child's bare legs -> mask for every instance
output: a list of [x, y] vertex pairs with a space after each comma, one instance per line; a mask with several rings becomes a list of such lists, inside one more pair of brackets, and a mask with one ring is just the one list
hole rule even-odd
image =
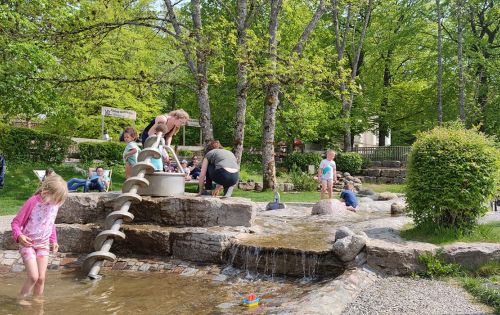
[[129, 178], [131, 175], [132, 169], [132, 165], [130, 163], [126, 162], [125, 163], [125, 178]]
[[29, 296], [38, 280], [39, 275], [38, 273], [38, 269], [37, 260], [32, 258], [24, 261], [25, 268], [27, 273], [27, 278], [24, 283], [19, 295], [19, 299], [24, 299]]
[[36, 261], [38, 269], [38, 279], [35, 284], [33, 294], [35, 296], [39, 296], [43, 294], [45, 282], [47, 268], [48, 262], [48, 256], [37, 256]]
[[327, 181], [325, 180], [321, 180], [321, 187], [320, 200], [323, 200], [324, 199], [327, 192]]
[[329, 195], [328, 199], [332, 199], [333, 183], [330, 179], [328, 182], [327, 180], [328, 197]]
[[26, 247], [22, 249], [23, 260], [27, 274], [27, 278], [23, 286], [19, 295], [19, 299], [24, 299], [29, 296], [32, 291], [34, 296], [38, 296], [42, 294], [44, 290], [45, 277], [48, 263], [48, 256], [37, 256], [35, 250], [31, 247]]

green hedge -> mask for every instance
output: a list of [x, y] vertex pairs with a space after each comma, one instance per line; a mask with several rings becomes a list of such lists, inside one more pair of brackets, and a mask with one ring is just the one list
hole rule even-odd
[[295, 164], [301, 171], [307, 171], [308, 165], [314, 165], [317, 170], [322, 159], [321, 154], [313, 152], [308, 152], [304, 153], [300, 152], [294, 152], [287, 155], [285, 161], [285, 165], [290, 171]]
[[38, 131], [33, 129], [2, 126], [0, 129], [0, 152], [5, 156], [7, 160], [23, 162], [34, 162], [61, 163], [67, 156], [69, 146], [74, 143], [70, 138]]
[[363, 159], [360, 153], [353, 152], [341, 152], [336, 155], [335, 161], [338, 170], [344, 172], [348, 172], [351, 174], [358, 174], [361, 170], [363, 163]]
[[410, 152], [407, 172], [407, 198], [408, 208], [417, 226], [430, 225], [436, 226], [436, 231], [440, 227], [449, 227], [460, 233], [471, 230], [476, 224], [478, 218], [486, 213], [487, 209], [485, 206], [496, 192], [499, 172], [499, 152], [494, 146], [494, 141], [473, 130], [466, 130], [459, 126], [441, 127], [419, 135]]
[[82, 162], [90, 162], [93, 160], [102, 160], [106, 162], [118, 162], [122, 161], [123, 154], [126, 144], [117, 142], [83, 142], [78, 144], [79, 151], [79, 155]]

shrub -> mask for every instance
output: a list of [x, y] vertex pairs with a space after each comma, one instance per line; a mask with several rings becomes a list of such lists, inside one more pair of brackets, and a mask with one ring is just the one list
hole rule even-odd
[[187, 157], [191, 158], [193, 156], [193, 152], [189, 150], [179, 150], [177, 153], [177, 155], [183, 157]]
[[358, 174], [361, 170], [363, 163], [363, 159], [360, 153], [352, 152], [341, 152], [336, 155], [335, 161], [337, 166], [337, 170], [344, 172], [348, 172], [352, 174]]
[[78, 144], [80, 155], [80, 159], [84, 162], [90, 162], [95, 159], [100, 160], [107, 162], [117, 162], [122, 161], [122, 157], [126, 144], [117, 142], [83, 142]]
[[69, 146], [74, 142], [67, 137], [41, 132], [33, 129], [10, 127], [4, 126], [0, 128], [0, 152], [5, 155], [7, 160], [20, 161], [55, 163], [61, 163], [67, 156]]
[[241, 162], [247, 164], [257, 164], [261, 165], [262, 163], [262, 155], [260, 154], [249, 153], [245, 151], [243, 151], [242, 155]]
[[285, 166], [291, 170], [295, 164], [301, 171], [307, 171], [308, 165], [314, 165], [317, 169], [322, 159], [321, 154], [313, 152], [308, 152], [304, 153], [300, 152], [294, 152], [287, 155], [285, 161]]
[[418, 259], [420, 263], [424, 264], [425, 270], [420, 273], [420, 275], [427, 278], [431, 278], [447, 276], [453, 276], [460, 275], [462, 272], [460, 265], [451, 263], [445, 263], [441, 257], [443, 253], [439, 252], [435, 255], [427, 252], [419, 256]]
[[290, 179], [294, 185], [294, 189], [298, 191], [315, 191], [317, 187], [317, 181], [310, 175], [301, 171], [298, 167], [294, 165], [291, 170], [290, 173]]
[[469, 232], [476, 224], [477, 219], [487, 211], [485, 204], [496, 193], [499, 170], [498, 163], [498, 150], [494, 148], [493, 141], [474, 130], [466, 130], [457, 125], [448, 127], [439, 127], [419, 135], [410, 152], [406, 187], [408, 208], [417, 226], [428, 225], [435, 226], [437, 231], [439, 227], [449, 227], [458, 231]]

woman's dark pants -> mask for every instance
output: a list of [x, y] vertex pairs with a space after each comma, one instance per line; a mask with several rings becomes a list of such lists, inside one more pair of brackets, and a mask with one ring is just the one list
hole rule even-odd
[[222, 168], [218, 169], [215, 169], [215, 165], [209, 164], [207, 168], [205, 183], [205, 190], [213, 190], [212, 181], [219, 185], [222, 185], [224, 189], [224, 195], [226, 195], [228, 189], [232, 186], [237, 185], [239, 177], [239, 172], [233, 173], [229, 172]]

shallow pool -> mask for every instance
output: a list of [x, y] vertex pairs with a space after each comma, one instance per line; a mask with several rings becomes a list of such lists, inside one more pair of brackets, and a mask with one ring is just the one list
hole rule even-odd
[[[48, 272], [44, 298], [39, 301], [31, 301], [31, 305], [25, 306], [17, 304], [16, 297], [25, 279], [25, 273], [7, 274], [0, 275], [0, 314], [167, 314], [263, 314], [278, 311], [289, 302], [311, 290], [316, 285], [309, 283], [244, 279], [237, 277], [220, 283], [207, 278], [188, 277], [170, 273], [157, 273], [107, 272], [101, 281], [89, 282], [80, 274], [72, 271], [73, 272]], [[240, 303], [251, 292], [262, 298], [263, 303], [258, 308], [250, 309], [243, 307]]]

